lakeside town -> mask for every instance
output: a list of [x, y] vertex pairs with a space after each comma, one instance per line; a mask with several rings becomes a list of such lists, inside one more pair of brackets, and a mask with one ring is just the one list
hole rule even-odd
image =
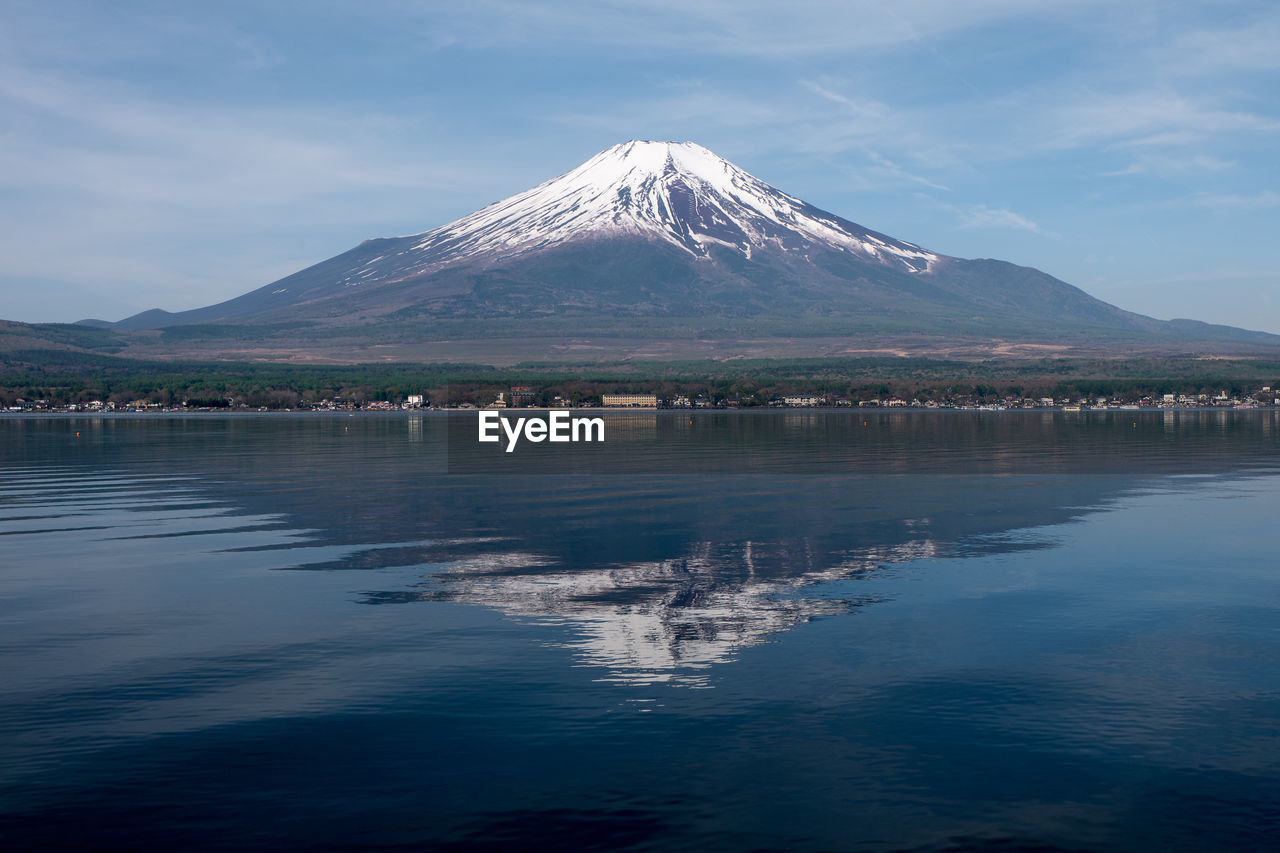
[[149, 399], [61, 403], [43, 399], [18, 398], [10, 405], [0, 408], [1, 413], [176, 413], [202, 411], [315, 411], [320, 412], [461, 410], [525, 408], [530, 409], [757, 409], [761, 408], [816, 409], [974, 410], [980, 411], [1037, 410], [1086, 411], [1164, 409], [1248, 409], [1280, 407], [1280, 391], [1266, 384], [1249, 393], [1167, 394], [1134, 396], [1118, 395], [1087, 397], [1028, 397], [1013, 395], [982, 399], [964, 394], [904, 398], [895, 396], [856, 399], [840, 394], [785, 395], [762, 400], [753, 394], [735, 397], [721, 394], [676, 394], [668, 397], [642, 393], [607, 393], [593, 396], [552, 394], [525, 386], [511, 386], [508, 390], [470, 396], [464, 400], [451, 400], [445, 393], [437, 403], [428, 394], [409, 394], [397, 400], [366, 400], [331, 397], [284, 406], [256, 406], [234, 397], [182, 401], [168, 404]]

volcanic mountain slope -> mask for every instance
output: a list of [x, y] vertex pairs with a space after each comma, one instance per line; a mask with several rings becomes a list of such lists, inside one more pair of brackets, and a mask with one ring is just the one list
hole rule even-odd
[[876, 232], [789, 196], [696, 144], [632, 141], [609, 148], [570, 172], [441, 227], [415, 235], [370, 240], [342, 254], [230, 301], [176, 314], [152, 310], [113, 325], [124, 330], [195, 324], [271, 324], [307, 322], [329, 327], [412, 322], [429, 334], [433, 322], [510, 318], [527, 321], [531, 332], [543, 318], [646, 318], [650, 330], [660, 318], [714, 320], [724, 329], [749, 320], [757, 330], [774, 320], [796, 323], [837, 321], [842, 334], [862, 330], [967, 331], [995, 336], [1022, 333], [1046, 338], [1080, 329], [1186, 336], [1174, 326], [1116, 308], [1040, 271], [999, 261], [955, 259]]

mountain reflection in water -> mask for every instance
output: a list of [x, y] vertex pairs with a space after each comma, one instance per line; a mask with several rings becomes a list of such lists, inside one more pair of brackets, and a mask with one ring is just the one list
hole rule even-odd
[[706, 687], [706, 668], [732, 659], [735, 652], [817, 617], [843, 613], [874, 598], [806, 595], [807, 587], [854, 577], [889, 563], [936, 556], [933, 542], [925, 540], [850, 552], [833, 564], [815, 563], [812, 551], [804, 541], [727, 544], [700, 542], [691, 555], [678, 559], [573, 570], [532, 554], [508, 553], [445, 564], [415, 589], [367, 593], [367, 603], [450, 601], [491, 607], [509, 615], [568, 626], [579, 639], [566, 644], [583, 662], [608, 669], [613, 680], [632, 683], [673, 682]]
[[[1211, 468], [1246, 470], [1276, 457], [1275, 413], [1187, 412], [1117, 413], [885, 413], [843, 412], [673, 413], [605, 412], [608, 441], [596, 447], [529, 445], [511, 454], [474, 442], [475, 415], [90, 420], [88, 457], [99, 447], [117, 467], [184, 474], [183, 489], [199, 488], [234, 514], [276, 518], [293, 531], [263, 531], [256, 543], [240, 525], [234, 553], [278, 552], [264, 567], [324, 570], [420, 568], [420, 579], [392, 589], [365, 588], [357, 600], [370, 604], [448, 601], [489, 607], [513, 617], [562, 625], [573, 637], [565, 642], [580, 662], [600, 667], [619, 682], [709, 685], [707, 668], [813, 618], [846, 613], [878, 598], [852, 581], [887, 566], [916, 560], [1044, 547], [1045, 542], [1006, 534], [1061, 524], [1163, 475]], [[58, 425], [27, 421], [23, 429], [54, 438]]]

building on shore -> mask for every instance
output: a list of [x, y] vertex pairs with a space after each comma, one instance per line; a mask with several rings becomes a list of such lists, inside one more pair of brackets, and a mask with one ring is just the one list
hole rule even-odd
[[601, 400], [601, 406], [609, 407], [657, 408], [657, 397], [653, 394], [603, 394]]
[[533, 405], [536, 401], [536, 391], [530, 386], [511, 386], [508, 396], [509, 406], [514, 407], [523, 407]]

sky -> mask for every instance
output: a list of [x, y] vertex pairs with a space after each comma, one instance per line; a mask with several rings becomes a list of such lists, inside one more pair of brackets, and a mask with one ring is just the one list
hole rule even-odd
[[953, 256], [998, 258], [1041, 269], [1123, 308], [1163, 319], [1185, 317], [1280, 333], [1280, 5], [1271, 0], [1180, 2], [1176, 0], [898, 0], [893, 4], [855, 0], [650, 0], [409, 2], [405, 0], [194, 3], [0, 0], [0, 318], [30, 322], [119, 319], [153, 307], [182, 311], [234, 297], [375, 237], [423, 232], [567, 171], [606, 147], [630, 139], [695, 141], [793, 196], [880, 232]]

